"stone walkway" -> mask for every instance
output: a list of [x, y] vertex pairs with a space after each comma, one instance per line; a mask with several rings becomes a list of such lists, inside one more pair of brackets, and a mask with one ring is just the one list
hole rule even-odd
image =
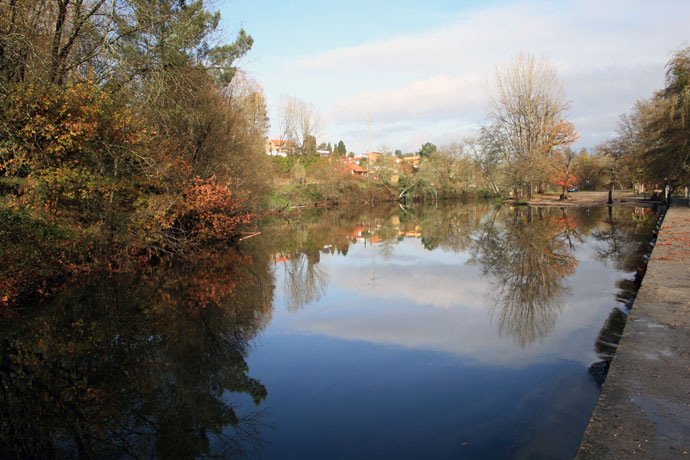
[[595, 410], [583, 437], [576, 459], [671, 459], [680, 458], [690, 460], [690, 209], [683, 199], [684, 206], [672, 206], [666, 214], [642, 284], [627, 321], [623, 335]]

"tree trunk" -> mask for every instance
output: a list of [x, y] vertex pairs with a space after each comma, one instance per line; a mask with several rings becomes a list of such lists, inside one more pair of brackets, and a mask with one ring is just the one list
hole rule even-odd
[[613, 186], [612, 183], [609, 187], [608, 195], [608, 199], [607, 204], [609, 204], [609, 205], [613, 204]]
[[56, 82], [60, 65], [60, 43], [62, 38], [63, 28], [66, 18], [68, 0], [58, 1], [58, 12], [55, 24], [55, 30], [53, 36], [51, 51], [50, 77], [50, 81], [54, 83]]
[[562, 190], [562, 192], [559, 198], [559, 200], [568, 200], [569, 198], [567, 194], [567, 188], [563, 187]]

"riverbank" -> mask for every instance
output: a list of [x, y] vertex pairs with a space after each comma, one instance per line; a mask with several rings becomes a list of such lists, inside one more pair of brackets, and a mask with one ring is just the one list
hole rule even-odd
[[672, 206], [666, 214], [640, 290], [633, 305], [621, 340], [596, 407], [583, 437], [576, 460], [637, 458], [652, 459], [690, 458], [690, 290], [687, 285], [690, 278], [690, 209], [686, 206]]
[[[581, 207], [608, 206], [608, 191], [582, 191], [568, 194], [569, 199], [565, 200], [560, 200], [560, 195], [555, 193], [547, 195], [543, 194], [538, 194], [529, 200], [529, 205], [534, 206]], [[613, 194], [614, 205], [619, 206], [652, 206], [660, 203], [657, 201], [653, 201], [629, 191], [618, 191]]]
[[467, 189], [462, 189], [454, 191], [444, 190], [410, 190], [402, 194], [399, 186], [379, 181], [369, 181], [347, 176], [341, 181], [299, 183], [301, 184], [285, 183], [276, 183], [273, 190], [268, 198], [265, 212], [281, 212], [296, 208], [313, 207], [333, 207], [343, 205], [353, 205], [379, 203], [414, 202], [434, 202], [446, 200], [464, 200], [476, 198], [491, 198], [485, 190]]

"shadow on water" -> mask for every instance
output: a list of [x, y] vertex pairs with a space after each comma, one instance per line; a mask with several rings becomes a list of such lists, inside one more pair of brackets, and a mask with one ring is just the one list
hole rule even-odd
[[[622, 279], [617, 282], [618, 291], [616, 295], [617, 305], [612, 310], [600, 331], [594, 346], [595, 351], [600, 360], [590, 365], [589, 372], [600, 386], [604, 383], [611, 363], [623, 334], [627, 318], [643, 279], [647, 265], [656, 237], [656, 231], [660, 226], [664, 216], [649, 208], [636, 208], [632, 214], [613, 207], [607, 207], [608, 217], [605, 222], [605, 227], [592, 234], [597, 241], [596, 252], [601, 262], [614, 264], [618, 268], [635, 274], [631, 277]], [[648, 236], [654, 234], [653, 239]]]
[[197, 264], [158, 269], [136, 274], [94, 279], [80, 287], [76, 286], [44, 308], [3, 326], [0, 361], [0, 444], [3, 458], [194, 458], [205, 457], [236, 458], [257, 453], [261, 446], [262, 419], [259, 410], [238, 411], [232, 397], [249, 399], [258, 406], [268, 393], [260, 382], [250, 377], [246, 359], [250, 342], [270, 319], [273, 286], [269, 271], [237, 253], [229, 251]]

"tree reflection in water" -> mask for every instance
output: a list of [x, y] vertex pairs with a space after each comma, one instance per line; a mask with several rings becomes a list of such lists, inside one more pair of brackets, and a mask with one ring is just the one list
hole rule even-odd
[[[508, 216], [497, 209], [485, 220], [483, 229], [477, 234], [472, 261], [481, 267], [483, 274], [492, 277], [493, 307], [489, 316], [498, 324], [499, 336], [508, 335], [514, 338], [516, 344], [524, 348], [537, 341], [542, 341], [553, 327], [563, 308], [563, 297], [568, 291], [566, 280], [569, 275], [573, 274], [578, 263], [573, 254], [574, 243], [582, 240], [572, 218], [568, 217], [565, 209], [560, 210], [560, 216], [551, 216], [553, 210], [526, 208], [517, 208]], [[499, 223], [499, 217], [505, 218]]]
[[291, 259], [286, 262], [284, 266], [285, 274], [284, 278], [285, 282], [285, 295], [288, 311], [295, 312], [309, 303], [319, 301], [324, 293], [328, 282], [328, 274], [319, 263], [319, 256], [310, 258], [308, 254], [300, 253], [292, 255]]
[[74, 287], [37, 313], [4, 325], [0, 363], [0, 440], [3, 458], [193, 458], [209, 456], [233, 458], [255, 453], [261, 448], [261, 414], [257, 410], [237, 411], [237, 398], [244, 393], [257, 405], [268, 395], [265, 386], [248, 375], [247, 356], [249, 343], [270, 318], [273, 284], [267, 262], [259, 265], [232, 251], [201, 262], [172, 269], [160, 268], [143, 273], [97, 279], [83, 287]]

